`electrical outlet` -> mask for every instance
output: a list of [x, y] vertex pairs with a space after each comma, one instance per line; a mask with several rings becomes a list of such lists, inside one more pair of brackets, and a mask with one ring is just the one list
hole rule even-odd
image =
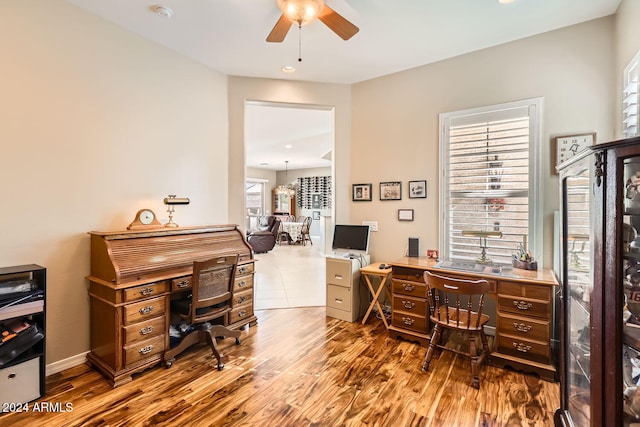
[[379, 231], [378, 230], [378, 222], [376, 221], [362, 221], [362, 225], [369, 225], [370, 229], [370, 231], [375, 232]]

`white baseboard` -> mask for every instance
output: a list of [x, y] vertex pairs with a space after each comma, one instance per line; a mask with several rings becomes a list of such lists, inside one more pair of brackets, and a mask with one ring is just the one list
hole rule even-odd
[[46, 365], [46, 371], [45, 375], [48, 376], [79, 365], [85, 363], [86, 359], [87, 351], [53, 363]]

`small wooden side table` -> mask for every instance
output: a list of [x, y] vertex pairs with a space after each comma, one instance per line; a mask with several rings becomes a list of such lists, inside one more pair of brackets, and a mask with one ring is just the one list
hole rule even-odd
[[[392, 271], [391, 266], [381, 269], [380, 266], [383, 263], [372, 263], [360, 269], [360, 273], [364, 278], [366, 283], [373, 298], [371, 303], [362, 320], [362, 324], [364, 325], [375, 305], [379, 311], [382, 320], [387, 330], [389, 327], [382, 308], [378, 300], [382, 290], [385, 288], [391, 276]], [[379, 277], [380, 281], [377, 289], [375, 289], [371, 279], [374, 277]]]

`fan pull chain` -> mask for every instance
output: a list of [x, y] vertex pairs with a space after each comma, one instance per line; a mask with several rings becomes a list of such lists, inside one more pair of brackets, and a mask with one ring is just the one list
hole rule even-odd
[[299, 56], [298, 61], [300, 62], [302, 61], [301, 54], [301, 24], [299, 23]]

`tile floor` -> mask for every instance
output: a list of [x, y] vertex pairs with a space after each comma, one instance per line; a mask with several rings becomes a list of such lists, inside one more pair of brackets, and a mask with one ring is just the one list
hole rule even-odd
[[316, 306], [325, 306], [326, 302], [325, 269], [325, 257], [318, 239], [314, 239], [314, 245], [298, 245], [276, 244], [273, 250], [262, 254], [255, 254], [256, 261], [255, 286], [255, 310], [265, 309]]

